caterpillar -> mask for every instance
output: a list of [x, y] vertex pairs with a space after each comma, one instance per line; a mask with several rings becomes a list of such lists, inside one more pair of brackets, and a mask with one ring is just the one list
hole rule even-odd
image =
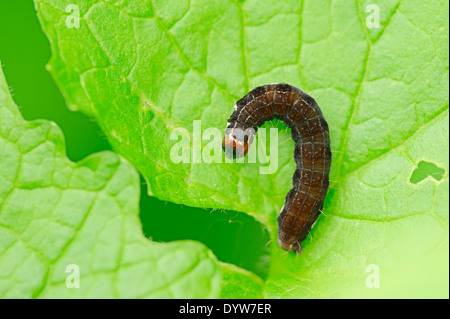
[[291, 128], [291, 136], [295, 143], [294, 157], [296, 168], [292, 181], [293, 187], [287, 194], [284, 205], [278, 217], [278, 245], [286, 251], [302, 252], [302, 241], [306, 238], [317, 219], [323, 207], [329, 184], [329, 173], [331, 161], [330, 139], [328, 125], [317, 103], [313, 98], [294, 86], [284, 83], [262, 85], [254, 88], [236, 103], [234, 111], [228, 121], [222, 146], [227, 157], [232, 158], [242, 157], [246, 155], [258, 128], [265, 122], [276, 118], [285, 122], [287, 126]]

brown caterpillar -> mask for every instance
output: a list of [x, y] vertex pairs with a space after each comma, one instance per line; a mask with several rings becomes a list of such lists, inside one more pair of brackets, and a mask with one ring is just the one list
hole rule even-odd
[[306, 237], [320, 214], [329, 184], [329, 173], [331, 161], [331, 155], [328, 125], [324, 118], [318, 105], [314, 99], [296, 87], [283, 83], [259, 86], [253, 89], [236, 103], [235, 109], [228, 122], [225, 136], [222, 145], [227, 157], [233, 158], [245, 156], [257, 130], [265, 121], [269, 121], [275, 118], [282, 120], [291, 128], [291, 135], [295, 143], [294, 157], [296, 164], [296, 169], [292, 181], [293, 187], [287, 194], [284, 205], [278, 218], [278, 242], [281, 248], [299, 253], [302, 251], [301, 243]]

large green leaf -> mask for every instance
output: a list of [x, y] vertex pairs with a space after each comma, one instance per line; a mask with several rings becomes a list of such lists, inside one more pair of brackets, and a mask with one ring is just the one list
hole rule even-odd
[[[53, 123], [46, 121], [25, 122], [12, 99], [0, 67], [0, 298], [135, 298], [139, 297], [192, 298], [216, 297], [219, 293], [221, 268], [210, 251], [202, 245], [192, 241], [183, 241], [166, 244], [149, 242], [143, 235], [138, 217], [139, 183], [138, 175], [133, 167], [114, 153], [106, 152], [95, 154], [78, 163], [72, 163], [66, 158], [64, 141], [61, 130]], [[80, 288], [70, 288], [66, 287], [66, 278], [75, 272], [71, 265], [78, 265]], [[71, 276], [69, 282], [74, 282]]]
[[[175, 142], [170, 140], [170, 132], [177, 127], [186, 128], [192, 134], [194, 120], [201, 120], [203, 129], [210, 127], [224, 128], [236, 100], [256, 85], [277, 82], [288, 82], [311, 94], [318, 101], [329, 124], [333, 154], [330, 191], [325, 203], [324, 211], [305, 246], [305, 252], [298, 257], [284, 254], [273, 241], [271, 272], [264, 293], [268, 297], [392, 296], [431, 292], [440, 296], [449, 294], [444, 285], [419, 284], [424, 273], [419, 266], [423, 260], [438, 260], [426, 268], [439, 279], [449, 271], [433, 271], [439, 265], [449, 270], [445, 252], [448, 242], [448, 1], [312, 1], [237, 1], [207, 0], [163, 1], [35, 0], [41, 23], [51, 42], [53, 54], [49, 67], [72, 109], [78, 109], [96, 118], [115, 149], [132, 163], [148, 181], [150, 194], [162, 199], [194, 206], [227, 208], [250, 213], [268, 225], [276, 237], [276, 217], [283, 203], [294, 170], [293, 143], [283, 124], [276, 124], [281, 129], [277, 172], [269, 175], [259, 174], [260, 164], [175, 164], [168, 155]], [[430, 176], [416, 184], [409, 180], [422, 161], [433, 164], [445, 171], [440, 181]], [[383, 282], [380, 289], [366, 289], [366, 267], [372, 264], [379, 267]], [[380, 10], [380, 28], [369, 28], [365, 20], [371, 14], [368, 5], [375, 3]], [[66, 23], [75, 13], [66, 11], [68, 4], [76, 4], [81, 16], [80, 28], [69, 28]], [[409, 276], [413, 276], [414, 289], [408, 289]]]

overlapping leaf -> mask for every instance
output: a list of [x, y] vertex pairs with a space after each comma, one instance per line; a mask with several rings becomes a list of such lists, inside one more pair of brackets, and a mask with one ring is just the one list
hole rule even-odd
[[220, 289], [221, 268], [210, 251], [201, 244], [188, 241], [165, 244], [149, 242], [143, 235], [138, 217], [139, 179], [137, 172], [129, 163], [110, 152], [95, 154], [78, 163], [72, 163], [66, 158], [64, 141], [61, 130], [53, 123], [46, 121], [25, 122], [12, 99], [1, 69], [0, 70], [0, 298], [156, 298], [196, 298], [217, 297]]

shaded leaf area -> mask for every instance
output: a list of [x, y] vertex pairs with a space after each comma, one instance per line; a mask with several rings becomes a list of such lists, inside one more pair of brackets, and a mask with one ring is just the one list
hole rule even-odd
[[0, 58], [5, 75], [11, 88], [14, 100], [19, 107], [22, 115], [26, 120], [47, 119], [56, 122], [63, 132], [66, 142], [67, 157], [73, 161], [77, 161], [95, 152], [111, 149], [106, 137], [93, 119], [80, 112], [71, 112], [67, 107], [63, 97], [45, 66], [49, 59], [51, 54], [49, 42], [42, 30], [32, 1], [24, 1], [6, 0], [0, 2], [0, 43], [4, 43], [0, 51]]
[[219, 260], [251, 271], [262, 278], [267, 278], [270, 264], [270, 235], [265, 227], [248, 215], [243, 213], [222, 210], [216, 211], [209, 209], [201, 209], [160, 201], [153, 197], [149, 197], [145, 192], [148, 186], [143, 182], [141, 189], [140, 216], [143, 226], [144, 235], [154, 241], [159, 242], [169, 242], [175, 240], [193, 239], [203, 243], [214, 252]]
[[[331, 173], [331, 188], [324, 207], [325, 216], [321, 216], [305, 245], [305, 252], [299, 257], [284, 254], [273, 240], [270, 276], [264, 289], [266, 297], [318, 297], [366, 295], [377, 294], [365, 287], [366, 267], [375, 263], [386, 275], [401, 270], [401, 280], [394, 275], [377, 293], [387, 292], [399, 295], [407, 292], [391, 290], [409, 275], [423, 276], [417, 265], [448, 242], [448, 2], [394, 1], [231, 1], [188, 0], [184, 1], [71, 1], [79, 6], [81, 16], [80, 29], [67, 28], [65, 8], [70, 1], [35, 0], [43, 27], [51, 41], [53, 52], [50, 68], [70, 106], [96, 118], [114, 148], [131, 162], [147, 180], [150, 193], [161, 199], [193, 206], [230, 209], [250, 213], [272, 229], [272, 237], [276, 236], [276, 216], [283, 203], [295, 165], [292, 158], [293, 144], [284, 124], [276, 124], [279, 129], [278, 169], [275, 174], [259, 175], [260, 164], [235, 164], [223, 163], [175, 164], [170, 158], [170, 151], [175, 142], [170, 140], [170, 132], [177, 127], [186, 128], [192, 137], [193, 121], [201, 119], [203, 128], [224, 128], [235, 101], [256, 85], [277, 82], [287, 82], [303, 89], [317, 100], [329, 124], [333, 154]], [[410, 182], [411, 175], [420, 161], [432, 162], [445, 171], [441, 180], [428, 180], [415, 184]], [[374, 3], [380, 8], [380, 28], [368, 29], [366, 6]], [[446, 288], [417, 285], [416, 292], [432, 290], [449, 295]]]
[[[65, 156], [65, 144], [61, 130], [53, 122], [41, 121], [25, 122], [12, 99], [2, 71], [0, 70], [0, 275], [0, 296], [7, 298], [135, 298], [143, 297], [190, 298], [217, 297], [220, 290], [221, 268], [212, 253], [201, 244], [189, 241], [182, 241], [165, 244], [149, 242], [142, 234], [138, 216], [139, 186], [139, 176], [130, 164], [111, 152], [97, 153], [77, 163], [70, 162]], [[79, 288], [70, 288], [73, 278], [66, 279], [72, 272], [74, 265], [79, 269]]]

